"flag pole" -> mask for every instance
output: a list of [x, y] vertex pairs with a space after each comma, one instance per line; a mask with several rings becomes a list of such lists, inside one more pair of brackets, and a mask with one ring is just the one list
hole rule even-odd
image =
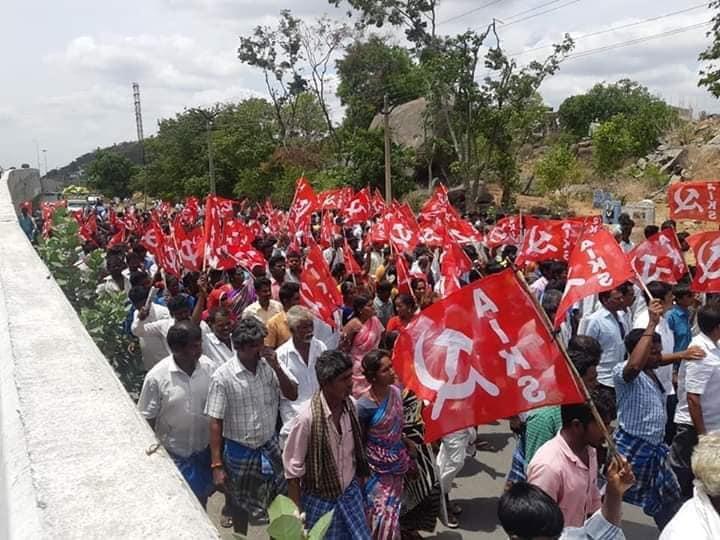
[[595, 421], [600, 428], [607, 443], [609, 452], [611, 457], [619, 455], [616, 445], [605, 425], [605, 424], [596, 407], [588, 389], [574, 364], [569, 357], [568, 353], [563, 343], [559, 340], [550, 320], [545, 311], [540, 304], [536, 297], [531, 291], [521, 272], [517, 270], [516, 275], [524, 290], [531, 299], [537, 311], [540, 313], [541, 319], [564, 357], [565, 361], [581, 390], [590, 409]]

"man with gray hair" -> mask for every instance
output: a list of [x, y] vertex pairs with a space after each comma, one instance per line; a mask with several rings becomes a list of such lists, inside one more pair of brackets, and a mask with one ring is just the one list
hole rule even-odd
[[283, 474], [281, 454], [275, 430], [281, 392], [286, 399], [293, 400], [297, 398], [297, 385], [289, 379], [279, 364], [274, 351], [264, 346], [266, 328], [258, 319], [251, 317], [240, 321], [232, 334], [232, 341], [235, 357], [221, 365], [212, 376], [205, 411], [210, 420], [211, 467], [215, 486], [228, 491], [232, 505], [231, 512], [235, 531], [246, 535], [249, 518], [253, 517], [260, 522], [267, 522], [267, 508], [278, 494], [285, 494], [287, 487]]
[[700, 436], [691, 459], [692, 468], [695, 478], [693, 498], [686, 502], [662, 532], [660, 540], [690, 539], [695, 540], [714, 540], [720, 538], [720, 431], [716, 431], [707, 435]]
[[294, 401], [284, 398], [280, 399], [280, 413], [283, 426], [280, 432], [280, 444], [282, 448], [290, 428], [290, 421], [296, 416], [304, 403], [308, 401], [319, 388], [315, 370], [317, 358], [326, 350], [326, 346], [320, 341], [314, 337], [314, 318], [310, 310], [297, 305], [290, 308], [286, 314], [287, 323], [292, 337], [276, 350], [278, 362], [290, 379], [298, 385], [298, 397]]
[[365, 516], [364, 499], [358, 478], [365, 479], [370, 475], [365, 455], [362, 434], [355, 406], [350, 398], [353, 386], [352, 375], [352, 359], [342, 351], [324, 351], [317, 360], [315, 370], [320, 389], [304, 404], [291, 424], [283, 456], [285, 475], [288, 480], [288, 494], [305, 516], [305, 527], [310, 530], [318, 519], [328, 512], [334, 510], [332, 522], [325, 536], [326, 540], [369, 540], [371, 536]]

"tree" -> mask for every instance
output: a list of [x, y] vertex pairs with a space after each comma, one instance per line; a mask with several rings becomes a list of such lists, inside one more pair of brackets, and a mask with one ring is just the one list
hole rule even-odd
[[414, 63], [406, 49], [398, 46], [386, 46], [384, 38], [374, 35], [365, 41], [356, 41], [346, 49], [345, 56], [335, 63], [340, 81], [336, 93], [345, 107], [345, 127], [367, 129], [375, 115], [382, 111], [385, 93], [389, 96], [390, 106], [396, 106], [424, 95], [425, 81], [420, 67]]
[[109, 197], [119, 197], [123, 198], [130, 195], [130, 184], [131, 180], [136, 173], [136, 167], [129, 159], [111, 152], [98, 149], [95, 155], [95, 159], [89, 166], [87, 172], [90, 187], [100, 192]]
[[578, 138], [588, 136], [590, 124], [595, 121], [602, 123], [619, 114], [630, 116], [636, 116], [641, 111], [652, 112], [653, 116], [659, 119], [663, 119], [669, 115], [670, 109], [664, 102], [651, 94], [647, 88], [634, 81], [628, 79], [624, 79], [612, 84], [599, 83], [585, 94], [569, 97], [560, 106], [558, 112], [561, 127]]
[[338, 53], [352, 37], [351, 29], [347, 25], [337, 23], [326, 17], [318, 18], [313, 25], [308, 25], [300, 19], [293, 16], [289, 10], [283, 10], [277, 27], [257, 26], [251, 36], [241, 37], [238, 58], [244, 63], [262, 70], [270, 98], [273, 104], [280, 131], [282, 144], [288, 144], [288, 140], [296, 131], [298, 103], [304, 93], [309, 92], [313, 94], [324, 116], [327, 130], [331, 135], [338, 151], [340, 150], [340, 141], [336, 134], [327, 100], [327, 72]]
[[720, 57], [720, 0], [711, 0], [708, 7], [718, 11], [712, 20], [713, 25], [711, 30], [707, 34], [708, 37], [712, 36], [712, 43], [699, 56], [699, 61], [707, 63], [705, 67], [700, 72], [699, 86], [704, 87], [716, 98], [720, 97], [720, 67], [715, 63]]
[[559, 144], [552, 147], [542, 158], [537, 164], [535, 168], [535, 174], [540, 180], [542, 187], [545, 191], [554, 191], [561, 188], [566, 185], [575, 182], [579, 179], [581, 174], [577, 160], [575, 156], [566, 145]]

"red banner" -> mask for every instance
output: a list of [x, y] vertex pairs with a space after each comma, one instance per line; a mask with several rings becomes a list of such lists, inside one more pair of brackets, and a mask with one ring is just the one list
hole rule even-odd
[[314, 191], [308, 180], [304, 178], [297, 179], [296, 189], [293, 201], [288, 214], [288, 225], [292, 230], [296, 231], [300, 230], [304, 231], [309, 226], [312, 213], [320, 208]]
[[303, 304], [329, 325], [333, 327], [337, 326], [334, 317], [335, 312], [342, 304], [342, 298], [321, 251], [319, 247], [313, 242], [309, 247], [301, 277], [301, 297]]
[[629, 252], [627, 256], [633, 267], [644, 283], [658, 281], [675, 284], [682, 278], [687, 271], [687, 267], [683, 258], [681, 249], [674, 229], [668, 228], [652, 236]]
[[581, 299], [596, 293], [613, 289], [625, 282], [633, 279], [635, 275], [631, 266], [622, 250], [611, 234], [604, 229], [594, 234], [584, 235], [577, 243], [570, 256], [568, 275], [565, 291], [557, 311], [555, 322], [557, 328], [565, 318], [567, 310]]
[[509, 245], [520, 246], [521, 242], [522, 224], [521, 216], [511, 216], [500, 219], [490, 231], [486, 237], [486, 244], [490, 249], [504, 245]]
[[404, 386], [415, 392], [418, 398], [432, 403], [424, 412], [426, 427], [425, 440], [431, 441], [469, 426], [476, 426], [542, 406], [583, 401], [583, 396], [572, 375], [561, 352], [546, 328], [533, 302], [512, 271], [508, 270], [474, 282], [421, 312], [400, 335], [394, 349], [393, 358], [394, 367]]
[[690, 287], [693, 292], [720, 292], [720, 231], [713, 231], [694, 234], [687, 238], [687, 241], [695, 255], [696, 263], [696, 267], [693, 279]]
[[705, 182], [701, 181], [679, 182], [671, 185], [668, 189], [668, 200], [670, 219], [682, 219], [712, 221], [720, 221], [718, 213], [718, 197], [720, 197], [720, 181]]
[[529, 216], [525, 218], [525, 234], [516, 261], [518, 267], [529, 261], [538, 262], [548, 260], [569, 260], [570, 254], [584, 227], [583, 222], [565, 220], [561, 221], [557, 220], [540, 219]]

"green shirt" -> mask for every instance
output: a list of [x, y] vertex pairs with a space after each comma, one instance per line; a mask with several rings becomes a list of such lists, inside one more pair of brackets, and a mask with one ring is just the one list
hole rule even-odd
[[526, 464], [529, 465], [534, 455], [543, 444], [556, 436], [562, 426], [561, 411], [560, 406], [543, 407], [531, 412], [526, 422], [525, 441], [525, 454]]

